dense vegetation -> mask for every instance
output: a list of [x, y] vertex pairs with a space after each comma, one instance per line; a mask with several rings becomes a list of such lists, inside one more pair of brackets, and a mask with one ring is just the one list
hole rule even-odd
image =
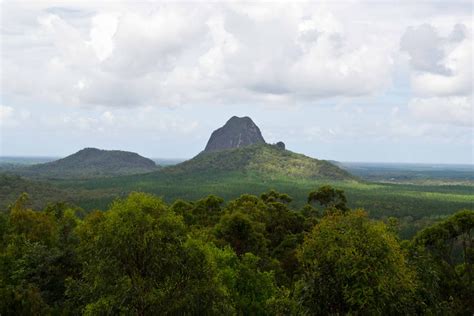
[[47, 204], [60, 201], [80, 204], [84, 209], [89, 210], [99, 205], [105, 205], [109, 203], [117, 196], [115, 190], [106, 189], [88, 190], [77, 188], [61, 188], [55, 185], [50, 181], [23, 178], [16, 175], [0, 174], [0, 211], [4, 210], [17, 199], [20, 194], [24, 193], [28, 193], [30, 197], [30, 205], [36, 209], [44, 208]]
[[419, 230], [460, 209], [474, 209], [473, 185], [422, 185], [370, 183], [351, 181], [337, 181], [299, 180], [282, 177], [277, 179], [267, 179], [257, 174], [235, 172], [212, 172], [196, 174], [174, 174], [156, 173], [123, 177], [115, 177], [103, 179], [68, 180], [41, 182], [10, 176], [0, 176], [0, 209], [4, 209], [10, 204], [23, 192], [28, 192], [34, 207], [43, 209], [48, 202], [61, 201], [74, 203], [87, 211], [106, 208], [117, 197], [123, 197], [133, 191], [142, 191], [161, 196], [168, 204], [179, 198], [194, 200], [210, 194], [216, 194], [227, 200], [234, 199], [243, 194], [260, 194], [272, 189], [288, 193], [294, 198], [290, 205], [298, 210], [305, 204], [308, 192], [315, 187], [326, 184], [330, 184], [344, 190], [349, 200], [348, 205], [353, 208], [364, 208], [371, 218], [383, 219], [391, 216], [399, 219], [401, 228], [400, 233], [401, 238], [410, 238]]
[[94, 211], [85, 216], [81, 209], [63, 203], [51, 204], [42, 210], [31, 210], [27, 195], [22, 195], [0, 217], [0, 314], [121, 314], [144, 315], [167, 314], [272, 315], [381, 314], [447, 314], [470, 315], [474, 310], [471, 298], [474, 289], [472, 280], [474, 211], [465, 210], [421, 231], [412, 240], [401, 242], [396, 235], [397, 223], [393, 218], [385, 222], [369, 219], [365, 211], [349, 209], [344, 191], [324, 186], [308, 194], [307, 203], [298, 211], [289, 207], [292, 199], [289, 195], [270, 190], [260, 196], [243, 195], [226, 203], [221, 198], [212, 195], [196, 201], [177, 200], [170, 205], [150, 194], [134, 193], [113, 202], [106, 212]]
[[[386, 183], [370, 183], [356, 178], [332, 163], [307, 157], [272, 145], [262, 144], [214, 152], [203, 152], [192, 159], [176, 165], [166, 167], [154, 172], [135, 175], [107, 177], [90, 177], [87, 172], [72, 179], [30, 179], [13, 176], [0, 175], [0, 210], [5, 209], [24, 191], [30, 195], [32, 206], [38, 209], [45, 207], [49, 202], [61, 201], [73, 203], [88, 211], [96, 209], [105, 209], [116, 197], [123, 197], [134, 191], [141, 191], [161, 196], [167, 204], [181, 198], [191, 201], [210, 194], [215, 194], [229, 200], [237, 198], [243, 194], [252, 194], [259, 195], [272, 189], [290, 194], [294, 199], [290, 204], [291, 208], [300, 209], [306, 203], [307, 193], [315, 187], [327, 184], [343, 189], [349, 200], [348, 205], [352, 208], [364, 208], [371, 218], [384, 219], [392, 216], [398, 218], [400, 225], [400, 238], [407, 239], [413, 237], [416, 232], [453, 213], [460, 209], [471, 209], [474, 204], [473, 183], [463, 173], [461, 178], [451, 179], [457, 175], [450, 171], [444, 171], [434, 184]], [[398, 165], [379, 166], [369, 169], [364, 165], [357, 165], [360, 175], [365, 177], [382, 176], [385, 182], [395, 176], [397, 182], [404, 178], [409, 182], [417, 182], [431, 175], [431, 167], [415, 166], [416, 170], [408, 172], [399, 169]]]
[[283, 177], [293, 179], [315, 179], [350, 180], [356, 178], [344, 170], [329, 162], [312, 158], [286, 150], [280, 148], [274, 145], [262, 144], [255, 145], [212, 152], [203, 152], [191, 159], [175, 166], [164, 169], [163, 172], [170, 174], [194, 174], [222, 171], [230, 172], [235, 171], [246, 173], [250, 172], [259, 174], [268, 179], [274, 179], [279, 177]]

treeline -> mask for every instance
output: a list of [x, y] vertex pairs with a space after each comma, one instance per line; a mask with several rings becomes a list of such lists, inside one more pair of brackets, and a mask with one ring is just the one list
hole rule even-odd
[[470, 315], [474, 312], [472, 297], [474, 252], [473, 245], [474, 211], [462, 211], [418, 233], [412, 240], [401, 242], [396, 235], [397, 223], [395, 219], [384, 222], [369, 219], [364, 210], [349, 210], [344, 192], [324, 185], [308, 195], [308, 204], [301, 210], [290, 210], [291, 197], [273, 190], [260, 196], [244, 195], [225, 204], [223, 199], [212, 195], [194, 202], [179, 200], [169, 206], [156, 196], [134, 192], [124, 199], [116, 200], [106, 212], [96, 211], [86, 215], [78, 208], [61, 203], [53, 204], [40, 211], [29, 208], [27, 195], [23, 195], [0, 216], [0, 315], [113, 315], [117, 314], [134, 315], [188, 314], [193, 315], [260, 315], [397, 314]]

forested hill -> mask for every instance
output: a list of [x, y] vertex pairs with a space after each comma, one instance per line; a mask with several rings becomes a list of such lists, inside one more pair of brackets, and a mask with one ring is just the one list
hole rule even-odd
[[154, 171], [158, 169], [157, 165], [150, 159], [141, 156], [136, 153], [117, 150], [104, 150], [93, 148], [85, 148], [65, 158], [50, 162], [26, 167], [14, 172], [26, 176], [54, 178], [91, 178], [109, 176], [126, 175], [144, 173]]
[[189, 174], [213, 172], [218, 171], [231, 172], [235, 171], [245, 173], [255, 173], [260, 175], [264, 178], [320, 179], [343, 180], [353, 180], [357, 178], [346, 171], [327, 161], [315, 159], [280, 148], [274, 145], [264, 144], [258, 144], [249, 146], [218, 151], [206, 152], [202, 152], [192, 159], [174, 166], [162, 169], [160, 172], [171, 174]]

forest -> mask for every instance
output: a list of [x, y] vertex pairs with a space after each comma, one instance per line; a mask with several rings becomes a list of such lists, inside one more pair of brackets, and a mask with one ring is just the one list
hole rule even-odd
[[0, 316], [125, 315], [307, 316], [378, 315], [474, 316], [474, 166], [473, 1], [347, 0], [280, 1], [50, 0], [0, 1], [0, 82]]
[[472, 315], [474, 308], [472, 297], [474, 252], [473, 241], [474, 214], [473, 210], [461, 210], [417, 232], [412, 238], [403, 240], [399, 237], [400, 221], [396, 218], [373, 219], [364, 209], [351, 207], [344, 191], [328, 184], [307, 192], [306, 202], [296, 208], [290, 195], [271, 190], [258, 196], [247, 194], [228, 200], [212, 195], [193, 201], [178, 199], [170, 203], [150, 193], [133, 192], [115, 200], [105, 209], [88, 212], [70, 203], [51, 203], [41, 209], [34, 209], [27, 194], [23, 194], [0, 215], [0, 315], [250, 315], [334, 315], [349, 314], [380, 315], [385, 314]]

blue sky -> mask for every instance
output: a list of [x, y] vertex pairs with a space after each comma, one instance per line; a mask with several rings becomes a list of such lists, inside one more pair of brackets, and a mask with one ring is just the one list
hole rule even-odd
[[192, 157], [203, 149], [211, 132], [233, 115], [250, 116], [257, 124], [268, 142], [284, 141], [288, 149], [318, 158], [352, 161], [452, 163], [473, 163], [472, 46], [472, 4], [468, 1], [401, 1], [356, 1], [244, 3], [238, 2], [209, 3], [205, 2], [113, 1], [48, 1], [3, 3], [1, 28], [0, 155], [65, 156], [84, 147], [130, 150], [151, 157]]

